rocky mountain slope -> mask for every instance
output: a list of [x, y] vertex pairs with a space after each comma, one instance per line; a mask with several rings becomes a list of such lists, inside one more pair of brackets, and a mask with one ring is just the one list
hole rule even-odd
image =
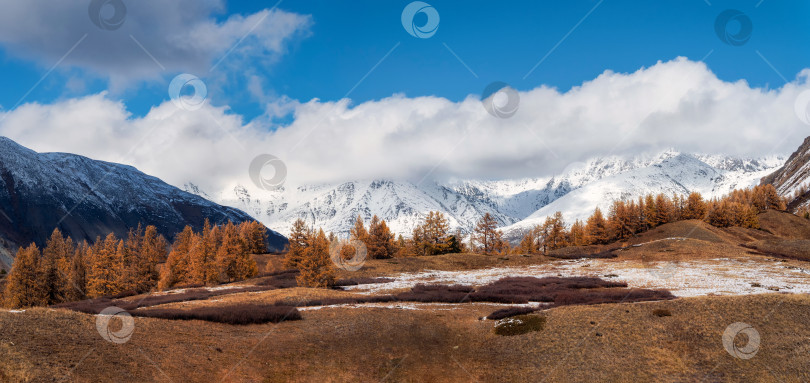
[[[807, 137], [802, 144], [788, 159], [782, 167], [762, 179], [763, 184], [773, 184], [781, 195], [789, 197], [792, 201], [789, 205], [789, 209], [793, 209], [810, 204], [810, 193], [807, 189], [810, 185], [810, 137]], [[796, 195], [798, 191], [800, 195]]]
[[[93, 240], [98, 236], [106, 236], [110, 231], [121, 237], [139, 223], [155, 225], [160, 233], [170, 239], [187, 224], [198, 230], [202, 228], [205, 217], [213, 223], [252, 220], [251, 216], [235, 208], [221, 206], [167, 184], [157, 178], [145, 174], [130, 166], [93, 160], [82, 156], [60, 153], [38, 153], [24, 147], [7, 138], [0, 137], [0, 245], [3, 263], [10, 264], [10, 253], [18, 246], [35, 242], [42, 245], [56, 227], [76, 240]], [[270, 250], [280, 250], [287, 240], [276, 232], [270, 232]]]
[[706, 156], [685, 154], [670, 150], [655, 155], [627, 158], [613, 156], [570, 165], [561, 174], [551, 177], [494, 181], [472, 180], [453, 180], [441, 183], [428, 181], [420, 183], [388, 180], [354, 181], [331, 185], [309, 185], [272, 191], [261, 190], [251, 185], [238, 185], [222, 192], [205, 194], [193, 184], [186, 184], [186, 191], [211, 197], [214, 201], [246, 211], [272, 229], [286, 234], [295, 219], [302, 218], [309, 224], [346, 236], [358, 214], [368, 221], [375, 214], [386, 220], [395, 232], [409, 236], [413, 228], [428, 211], [437, 210], [445, 213], [453, 227], [469, 233], [477, 221], [487, 211], [496, 217], [502, 227], [510, 231], [517, 231], [543, 220], [545, 216], [558, 210], [563, 212], [569, 221], [586, 217], [597, 206], [607, 209], [609, 202], [616, 198], [634, 198], [649, 193], [685, 194], [696, 190], [708, 197], [719, 196], [735, 188], [752, 186], [783, 163], [782, 158], [746, 159], [723, 156]]

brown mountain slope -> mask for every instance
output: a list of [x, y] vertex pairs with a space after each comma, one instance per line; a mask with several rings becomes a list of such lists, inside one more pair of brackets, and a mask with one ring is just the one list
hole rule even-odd
[[749, 229], [737, 227], [720, 228], [712, 226], [701, 220], [691, 220], [669, 223], [639, 234], [626, 240], [603, 246], [569, 247], [552, 251], [549, 255], [560, 258], [575, 258], [599, 254], [603, 257], [609, 253], [625, 259], [662, 260], [674, 259], [709, 258], [758, 255], [771, 256], [810, 260], [810, 222], [790, 213], [769, 210], [758, 215], [761, 229]]
[[810, 200], [810, 191], [806, 190], [799, 196], [794, 196], [794, 192], [810, 183], [810, 137], [808, 137], [798, 149], [789, 157], [784, 166], [761, 180], [761, 184], [771, 184], [775, 186], [780, 194], [787, 197], [791, 200], [788, 207], [789, 211], [793, 211], [800, 206], [806, 205]]

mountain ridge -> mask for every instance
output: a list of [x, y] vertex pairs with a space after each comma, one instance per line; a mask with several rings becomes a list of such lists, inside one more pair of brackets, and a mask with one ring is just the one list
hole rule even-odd
[[[451, 227], [469, 234], [482, 214], [491, 213], [506, 232], [517, 232], [539, 221], [553, 209], [562, 211], [569, 223], [590, 213], [601, 202], [609, 202], [616, 198], [636, 198], [643, 194], [699, 191], [707, 197], [718, 197], [735, 188], [754, 186], [764, 176], [783, 164], [784, 158], [774, 156], [757, 159], [717, 155], [699, 155], [667, 150], [653, 155], [629, 157], [612, 156], [573, 163], [560, 173], [552, 176], [498, 181], [452, 179], [445, 182], [429, 181], [417, 183], [384, 179], [301, 186], [266, 192], [251, 185], [236, 185], [219, 193], [205, 194], [222, 204], [242, 209], [275, 231], [286, 232], [295, 219], [303, 218], [308, 224], [346, 237], [359, 214], [367, 223], [374, 214], [386, 220], [394, 232], [407, 237], [422, 216], [433, 209], [446, 214]], [[586, 193], [596, 197], [574, 209], [574, 203], [564, 203]], [[613, 190], [619, 186], [608, 187], [608, 182], [619, 182], [625, 190], [607, 193], [598, 189]], [[205, 193], [193, 184], [187, 184], [187, 191]]]
[[[42, 245], [55, 228], [78, 241], [94, 239], [112, 232], [121, 238], [131, 228], [139, 224], [156, 226], [159, 233], [170, 240], [188, 224], [197, 230], [201, 229], [204, 219], [209, 218], [212, 223], [252, 220], [251, 216], [233, 207], [220, 206], [197, 195], [185, 192], [131, 166], [96, 160], [68, 153], [38, 153], [4, 137], [0, 137], [0, 240], [0, 261], [9, 265], [15, 248], [32, 242]], [[287, 241], [284, 237], [274, 232], [269, 232], [269, 250], [279, 251]]]
[[761, 184], [773, 184], [776, 188], [780, 195], [787, 196], [790, 200], [788, 207], [789, 211], [794, 211], [800, 207], [810, 205], [810, 137], [807, 137], [795, 152], [791, 154], [783, 166], [767, 176], [762, 178]]

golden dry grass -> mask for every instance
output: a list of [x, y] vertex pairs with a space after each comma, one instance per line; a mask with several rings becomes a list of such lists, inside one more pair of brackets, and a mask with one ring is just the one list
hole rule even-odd
[[[96, 330], [96, 316], [60, 310], [33, 309], [20, 313], [0, 311], [0, 381], [160, 381], [188, 382], [363, 381], [473, 381], [624, 382], [657, 381], [667, 382], [810, 381], [810, 297], [805, 295], [771, 294], [764, 295], [685, 298], [670, 301], [559, 307], [539, 314], [546, 318], [543, 331], [506, 337], [493, 334], [494, 322], [477, 319], [505, 306], [486, 304], [412, 305], [420, 309], [369, 307], [330, 307], [302, 311], [304, 321], [238, 326], [204, 322], [135, 318], [135, 332], [129, 342], [119, 345], [105, 341]], [[763, 257], [739, 244], [769, 241], [779, 244], [795, 243], [804, 231], [789, 217], [773, 212], [765, 231], [735, 228], [719, 229], [694, 220], [662, 226], [620, 245], [644, 244], [616, 252], [618, 261], [690, 260], [723, 257]], [[399, 273], [429, 270], [469, 270], [494, 267], [521, 266], [558, 261], [550, 257], [490, 256], [471, 254], [450, 254], [441, 256], [368, 261], [361, 272], [339, 272], [339, 278], [394, 276]], [[352, 297], [358, 293], [320, 289], [296, 288], [225, 295], [202, 301], [165, 304], [162, 309], [249, 303], [298, 302], [302, 300]], [[724, 348], [720, 337], [728, 325], [735, 322], [747, 322], [760, 333], [762, 341], [758, 354], [749, 360], [735, 359]], [[267, 272], [282, 269], [281, 255], [261, 256]], [[668, 310], [672, 316], [654, 316], [654, 310]], [[664, 240], [671, 237], [687, 237], [681, 241]], [[253, 285], [255, 279], [237, 285]]]
[[[547, 319], [543, 331], [503, 338], [492, 333], [493, 322], [476, 319], [494, 309], [486, 305], [464, 305], [455, 310], [405, 310], [378, 308], [327, 308], [304, 312], [304, 321], [265, 325], [233, 326], [196, 321], [169, 321], [137, 317], [134, 336], [122, 346], [104, 341], [96, 331], [94, 316], [58, 310], [36, 309], [20, 313], [0, 312], [1, 376], [19, 378], [28, 375], [32, 381], [49, 381], [66, 377], [73, 381], [225, 381], [232, 382], [279, 381], [557, 381], [805, 381], [810, 378], [808, 355], [810, 345], [810, 298], [796, 295], [773, 294], [756, 296], [691, 298], [662, 302], [561, 307], [542, 313]], [[721, 337], [727, 325], [737, 321], [750, 324], [760, 333], [762, 341], [758, 354], [748, 361], [734, 358], [723, 348]], [[659, 317], [652, 313], [657, 309], [670, 310], [673, 316]]]

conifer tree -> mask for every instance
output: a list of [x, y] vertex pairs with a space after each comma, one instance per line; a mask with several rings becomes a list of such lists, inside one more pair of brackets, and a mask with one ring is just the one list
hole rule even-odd
[[237, 256], [245, 251], [245, 247], [233, 223], [229, 222], [222, 228], [222, 243], [217, 251], [217, 265], [220, 276], [219, 280], [223, 282], [230, 282], [239, 279], [239, 272], [236, 263]]
[[66, 301], [78, 301], [87, 298], [87, 270], [86, 265], [89, 258], [89, 246], [85, 240], [76, 247], [70, 262], [67, 280], [66, 297]]
[[700, 193], [696, 192], [691, 192], [686, 200], [683, 213], [681, 218], [687, 220], [696, 219], [702, 219], [706, 216], [707, 206]]
[[240, 223], [238, 227], [240, 235], [245, 242], [248, 252], [254, 254], [263, 254], [267, 252], [266, 242], [267, 240], [267, 231], [264, 225], [256, 221], [245, 221]]
[[581, 221], [577, 219], [572, 225], [568, 234], [568, 241], [571, 245], [576, 246], [585, 246], [589, 244], [585, 230], [585, 225]]
[[299, 266], [300, 273], [297, 279], [298, 285], [309, 287], [327, 287], [334, 284], [335, 276], [335, 270], [329, 254], [329, 243], [323, 230], [319, 230], [318, 234], [313, 237], [309, 246], [305, 249], [304, 254]]
[[554, 216], [548, 217], [544, 225], [548, 233], [544, 242], [546, 250], [555, 250], [564, 247], [568, 245], [566, 237], [565, 226], [566, 226], [561, 212], [555, 212]]
[[120, 260], [117, 256], [119, 241], [112, 232], [102, 241], [98, 236], [90, 251], [90, 264], [87, 283], [88, 287], [88, 296], [92, 298], [116, 294], [122, 291], [120, 283], [120, 276], [123, 269]]
[[155, 226], [150, 225], [145, 228], [143, 236], [140, 240], [140, 246], [138, 254], [133, 257], [125, 251], [122, 255], [128, 258], [134, 259], [135, 270], [134, 274], [135, 280], [132, 288], [139, 293], [147, 292], [156, 287], [160, 277], [158, 268], [158, 264], [166, 259], [168, 246], [166, 241], [157, 231]]
[[609, 240], [609, 236], [608, 232], [607, 223], [600, 209], [597, 207], [591, 217], [587, 220], [586, 227], [586, 232], [592, 244], [607, 244]]
[[358, 215], [355, 221], [354, 226], [351, 230], [350, 233], [352, 239], [361, 241], [367, 244], [368, 236], [368, 232], [365, 227], [362, 219], [360, 215]]
[[539, 225], [535, 225], [525, 233], [517, 249], [520, 253], [525, 254], [533, 255], [534, 254], [540, 254], [543, 240], [542, 236], [543, 232], [543, 228]]
[[307, 227], [306, 223], [302, 219], [298, 218], [293, 224], [289, 237], [289, 249], [285, 257], [284, 264], [286, 268], [298, 268], [300, 262], [303, 257], [305, 251], [309, 244], [312, 233], [311, 229]]
[[13, 308], [18, 308], [35, 306], [45, 304], [43, 289], [40, 283], [40, 279], [38, 275], [40, 252], [36, 244], [32, 243], [28, 248], [18, 248], [12, 268], [9, 274], [6, 278], [6, 286], [4, 296], [6, 302], [6, 306]]
[[655, 197], [655, 202], [657, 213], [656, 219], [659, 226], [660, 225], [671, 222], [671, 220], [674, 214], [673, 209], [672, 201], [668, 197], [661, 193]]
[[220, 283], [220, 272], [217, 261], [217, 255], [222, 242], [222, 236], [220, 226], [212, 226], [210, 230], [206, 236], [204, 236], [204, 264], [203, 264], [205, 280], [202, 282], [209, 285]]
[[385, 221], [374, 215], [370, 224], [366, 244], [369, 258], [374, 259], [384, 259], [393, 257], [394, 253], [394, 235], [392, 234]]
[[659, 214], [656, 203], [655, 198], [652, 194], [647, 194], [644, 201], [645, 211], [644, 215], [646, 220], [646, 227], [649, 229], [654, 228], [661, 224], [659, 220]]
[[494, 254], [499, 243], [500, 237], [499, 233], [497, 229], [498, 223], [496, 219], [487, 212], [477, 223], [473, 231], [473, 239], [478, 245], [481, 252], [485, 254]]
[[414, 234], [412, 240], [415, 253], [419, 255], [435, 255], [447, 253], [449, 248], [448, 237], [449, 223], [442, 213], [430, 211], [421, 224], [414, 229]]
[[65, 298], [66, 276], [63, 272], [68, 259], [72, 256], [73, 248], [73, 242], [65, 240], [58, 228], [53, 231], [51, 236], [47, 241], [43, 252], [38, 271], [40, 280], [39, 284], [42, 288], [43, 300], [45, 305], [50, 305], [63, 302]]
[[161, 278], [159, 284], [159, 289], [166, 289], [179, 284], [187, 284], [192, 282], [192, 276], [191, 255], [194, 238], [194, 232], [190, 226], [186, 226], [181, 233], [177, 234], [175, 241], [169, 254], [166, 262], [161, 272]]

